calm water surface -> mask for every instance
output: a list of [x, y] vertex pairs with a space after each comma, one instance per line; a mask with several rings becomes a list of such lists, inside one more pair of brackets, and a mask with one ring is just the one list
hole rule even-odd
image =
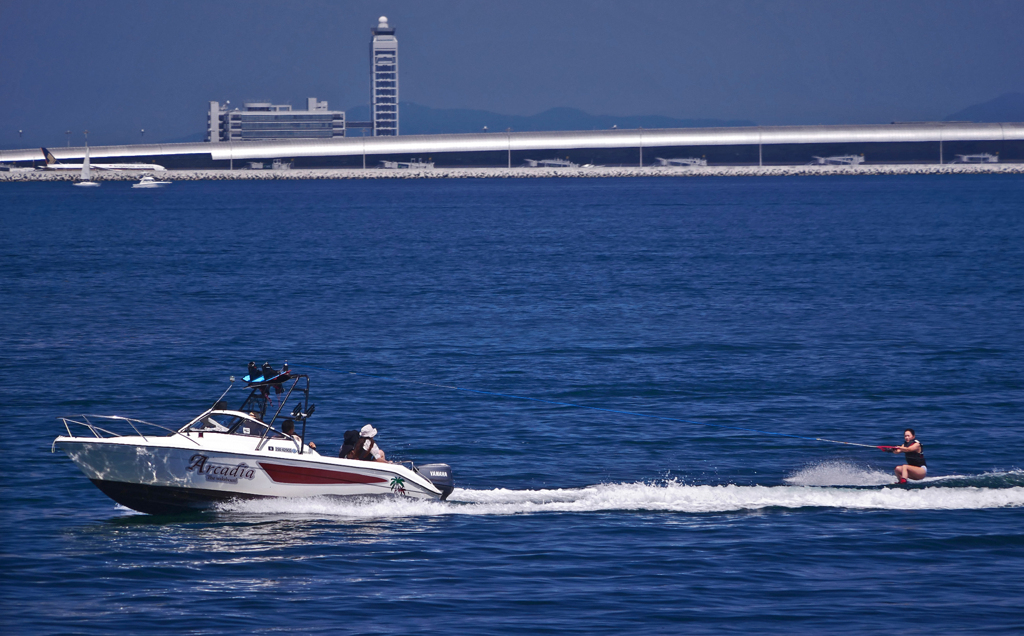
[[[1, 412], [9, 434], [2, 465], [2, 628], [4, 633], [560, 633], [945, 633], [1020, 633], [1024, 626], [1024, 179], [1018, 176], [942, 177], [181, 183], [150, 192], [113, 182], [83, 193], [62, 182], [0, 186], [0, 349], [8, 377]], [[231, 504], [211, 514], [153, 518], [121, 508], [101, 494], [63, 455], [49, 453], [60, 415], [113, 412], [176, 427], [209, 405], [250, 360], [286, 360], [312, 374], [316, 410], [309, 435], [325, 453], [340, 444], [343, 431], [372, 420], [389, 458], [451, 463], [459, 486], [449, 502], [309, 500]], [[930, 479], [911, 488], [888, 488], [895, 459], [878, 451], [530, 402], [334, 372], [362, 372], [739, 427], [872, 444], [898, 444], [904, 427], [914, 427], [925, 446]]]

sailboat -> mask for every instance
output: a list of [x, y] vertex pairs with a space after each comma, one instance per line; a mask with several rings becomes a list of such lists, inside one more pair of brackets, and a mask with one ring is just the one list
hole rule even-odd
[[79, 181], [72, 185], [83, 187], [99, 187], [101, 183], [91, 181], [91, 174], [89, 149], [87, 144], [85, 147], [85, 155], [82, 167], [81, 175]]

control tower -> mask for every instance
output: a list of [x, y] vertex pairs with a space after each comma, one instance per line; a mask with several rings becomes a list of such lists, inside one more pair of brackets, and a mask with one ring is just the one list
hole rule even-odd
[[378, 26], [372, 30], [373, 36], [370, 47], [371, 81], [371, 117], [375, 136], [397, 136], [399, 127], [398, 114], [398, 47], [394, 28], [389, 26], [386, 16], [380, 16]]

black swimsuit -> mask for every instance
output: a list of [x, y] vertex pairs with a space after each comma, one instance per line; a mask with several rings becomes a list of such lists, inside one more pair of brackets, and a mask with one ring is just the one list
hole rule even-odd
[[[923, 445], [921, 445], [920, 452], [905, 452], [906, 461], [909, 465], [917, 467], [926, 467], [926, 462], [923, 453]], [[916, 443], [921, 444], [915, 439], [904, 444], [905, 448], [911, 446]]]

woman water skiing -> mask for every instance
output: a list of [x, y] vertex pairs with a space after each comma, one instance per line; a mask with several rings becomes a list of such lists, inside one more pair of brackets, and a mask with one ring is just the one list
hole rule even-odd
[[891, 448], [890, 452], [897, 453], [904, 453], [906, 457], [906, 464], [894, 468], [894, 472], [898, 479], [900, 484], [906, 484], [908, 479], [921, 480], [926, 476], [927, 470], [922, 445], [915, 437], [914, 429], [905, 429], [904, 434], [904, 444], [900, 446]]

